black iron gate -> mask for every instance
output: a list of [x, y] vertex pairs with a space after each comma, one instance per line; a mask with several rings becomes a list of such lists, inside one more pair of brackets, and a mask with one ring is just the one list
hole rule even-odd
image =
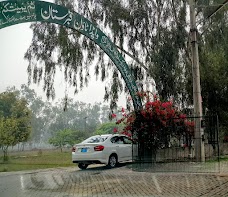
[[140, 170], [144, 171], [146, 170], [160, 172], [171, 171], [194, 172], [219, 172], [219, 145], [218, 134], [219, 130], [218, 123], [218, 116], [205, 116], [201, 117], [187, 117], [186, 119], [193, 122], [197, 118], [201, 118], [201, 126], [202, 140], [204, 145], [205, 155], [205, 162], [196, 162], [195, 151], [194, 136], [189, 135], [185, 134], [178, 135], [183, 128], [181, 127], [172, 127], [162, 128], [162, 131], [157, 131], [164, 135], [159, 137], [159, 141], [155, 144], [150, 144], [150, 140], [145, 138], [144, 133], [133, 135], [135, 139], [135, 143], [133, 145], [133, 161], [132, 168], [136, 170]]

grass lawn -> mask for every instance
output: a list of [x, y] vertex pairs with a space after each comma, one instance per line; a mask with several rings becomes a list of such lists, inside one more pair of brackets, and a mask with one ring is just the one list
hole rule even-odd
[[25, 170], [31, 170], [42, 169], [51, 168], [62, 167], [77, 166], [71, 162], [71, 150], [66, 150], [62, 152], [59, 150], [37, 150], [35, 151], [31, 151], [11, 152], [9, 154], [9, 159], [7, 162], [3, 162], [3, 155], [0, 155], [0, 172], [20, 171]]

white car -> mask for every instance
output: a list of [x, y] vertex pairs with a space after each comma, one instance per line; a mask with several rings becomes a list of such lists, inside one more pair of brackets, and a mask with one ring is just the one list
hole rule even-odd
[[72, 148], [72, 162], [74, 163], [78, 163], [78, 167], [81, 169], [85, 169], [87, 168], [89, 164], [105, 164], [109, 167], [112, 168], [116, 166], [118, 162], [129, 161], [127, 160], [132, 160], [132, 141], [127, 136], [118, 134], [109, 134], [105, 135], [101, 135], [93, 136], [76, 145]]

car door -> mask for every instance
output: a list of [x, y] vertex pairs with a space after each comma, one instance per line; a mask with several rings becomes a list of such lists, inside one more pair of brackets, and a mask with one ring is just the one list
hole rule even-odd
[[119, 159], [117, 160], [122, 161], [131, 160], [132, 158], [132, 147], [131, 140], [130, 140], [125, 136], [118, 136], [117, 140], [116, 138], [116, 143], [118, 146], [118, 157]]
[[123, 145], [124, 160], [132, 160], [132, 142], [128, 137], [124, 136], [122, 136], [124, 144]]
[[125, 152], [124, 154], [123, 150], [123, 146], [122, 146], [124, 142], [123, 141], [120, 137], [121, 136], [115, 136], [110, 140], [112, 143], [112, 148], [114, 153], [115, 151], [118, 157], [118, 161], [123, 161], [124, 159]]

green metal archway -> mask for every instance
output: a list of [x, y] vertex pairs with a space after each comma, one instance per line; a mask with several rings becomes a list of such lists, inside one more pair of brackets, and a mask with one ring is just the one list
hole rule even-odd
[[114, 63], [118, 69], [122, 76], [126, 84], [131, 96], [133, 101], [134, 109], [137, 110], [142, 107], [141, 99], [137, 96], [138, 89], [135, 81], [126, 62], [116, 47], [106, 35], [97, 27], [87, 19], [77, 13], [70, 10], [65, 7], [55, 4], [47, 2], [36, 0], [12, 0], [8, 1], [4, 1], [0, 2], [0, 29], [9, 26], [21, 23], [30, 22], [34, 22], [38, 21], [58, 24], [75, 30], [79, 32], [95, 42], [111, 59]]

